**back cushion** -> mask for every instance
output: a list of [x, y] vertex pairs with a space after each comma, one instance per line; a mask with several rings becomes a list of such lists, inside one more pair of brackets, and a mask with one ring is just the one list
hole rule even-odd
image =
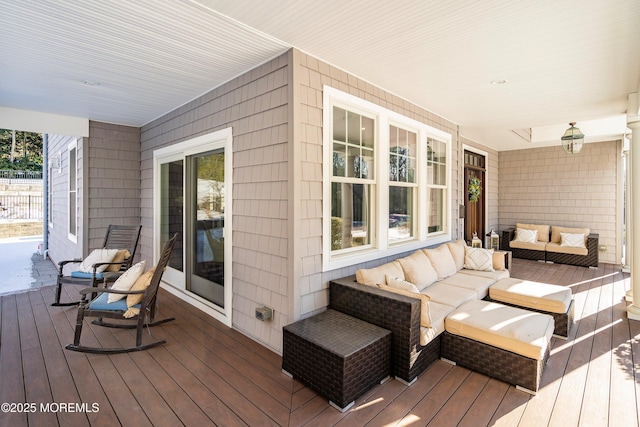
[[399, 262], [398, 261], [394, 261], [375, 268], [367, 269], [360, 269], [356, 271], [356, 278], [357, 282], [366, 285], [371, 286], [386, 285], [386, 275], [397, 277], [401, 279], [405, 278], [403, 270]]
[[446, 244], [443, 244], [436, 248], [423, 250], [431, 262], [438, 275], [438, 279], [440, 280], [450, 276], [457, 272], [457, 268], [450, 250]]
[[561, 237], [560, 233], [581, 234], [585, 234], [585, 239], [590, 233], [590, 228], [572, 228], [553, 226], [551, 236], [551, 243], [561, 243]]
[[421, 290], [435, 282], [438, 278], [438, 274], [432, 265], [429, 259], [423, 251], [419, 250], [406, 257], [398, 260], [405, 274], [405, 278], [416, 286], [420, 290]]
[[465, 241], [462, 238], [454, 242], [448, 242], [447, 245], [453, 257], [457, 270], [461, 270], [464, 266], [465, 256], [465, 250], [467, 246]]
[[537, 237], [538, 241], [543, 242], [549, 242], [550, 226], [548, 225], [526, 224], [522, 223], [517, 223], [516, 226], [517, 229], [521, 228], [526, 229], [533, 230], [537, 230]]

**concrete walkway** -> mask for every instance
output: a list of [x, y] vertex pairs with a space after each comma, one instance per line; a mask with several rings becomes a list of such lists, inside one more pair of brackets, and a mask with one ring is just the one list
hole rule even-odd
[[38, 245], [42, 240], [42, 236], [32, 236], [28, 237], [20, 237], [4, 239], [0, 239], [0, 295], [19, 292], [54, 284], [56, 283], [57, 270], [51, 261], [38, 254]]

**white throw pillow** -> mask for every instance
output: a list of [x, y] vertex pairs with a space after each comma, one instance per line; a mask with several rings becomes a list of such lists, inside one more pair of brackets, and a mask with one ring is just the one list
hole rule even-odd
[[[146, 263], [145, 259], [131, 267], [120, 276], [114, 283], [111, 288], [112, 289], [122, 291], [129, 291], [132, 287], [136, 281], [143, 273], [145, 269]], [[122, 294], [108, 294], [108, 304], [122, 299], [128, 295]]]
[[[95, 249], [83, 260], [77, 270], [86, 273], [93, 273], [93, 265], [97, 263], [112, 262], [118, 251], [118, 249]], [[96, 271], [98, 273], [103, 272], [109, 265], [104, 265], [98, 267]]]
[[415, 293], [420, 293], [419, 289], [412, 283], [401, 278], [394, 276], [386, 275], [386, 284], [391, 287], [398, 289], [407, 291]]
[[532, 230], [520, 228], [516, 229], [516, 235], [514, 240], [516, 241], [528, 243], [536, 243], [537, 241], [537, 237], [538, 231], [536, 230]]
[[569, 247], [573, 247], [586, 248], [585, 243], [585, 238], [584, 234], [560, 233], [561, 239], [561, 246]]
[[483, 271], [495, 271], [493, 267], [493, 257], [494, 249], [488, 249], [467, 247], [465, 257], [465, 269]]

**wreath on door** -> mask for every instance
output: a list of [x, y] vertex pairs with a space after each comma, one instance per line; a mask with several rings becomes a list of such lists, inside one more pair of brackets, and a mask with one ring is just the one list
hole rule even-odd
[[468, 192], [469, 201], [472, 202], [476, 202], [479, 200], [481, 193], [481, 181], [478, 177], [473, 177], [469, 179]]

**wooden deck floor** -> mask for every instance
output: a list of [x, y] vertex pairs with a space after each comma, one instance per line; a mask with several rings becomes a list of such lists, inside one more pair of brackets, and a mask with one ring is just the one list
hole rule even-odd
[[[53, 287], [0, 297], [0, 402], [19, 412], [0, 412], [0, 426], [179, 426], [239, 425], [262, 426], [362, 426], [422, 425], [439, 426], [638, 426], [638, 371], [640, 322], [627, 320], [623, 297], [630, 280], [616, 267], [604, 264], [598, 269], [546, 264], [515, 259], [511, 276], [571, 286], [575, 297], [577, 321], [568, 340], [553, 338], [551, 357], [544, 372], [540, 391], [533, 397], [497, 380], [439, 361], [434, 364], [409, 388], [394, 380], [375, 387], [359, 399], [351, 410], [341, 414], [312, 391], [281, 373], [281, 357], [234, 330], [228, 328], [165, 292], [161, 292], [161, 316], [175, 316], [176, 320], [152, 330], [154, 337], [166, 337], [169, 343], [147, 351], [111, 356], [76, 353], [63, 349], [72, 339], [76, 309], [48, 306], [53, 299]], [[119, 342], [129, 344], [133, 338], [132, 332], [91, 326], [83, 332], [83, 343], [110, 346]]]

